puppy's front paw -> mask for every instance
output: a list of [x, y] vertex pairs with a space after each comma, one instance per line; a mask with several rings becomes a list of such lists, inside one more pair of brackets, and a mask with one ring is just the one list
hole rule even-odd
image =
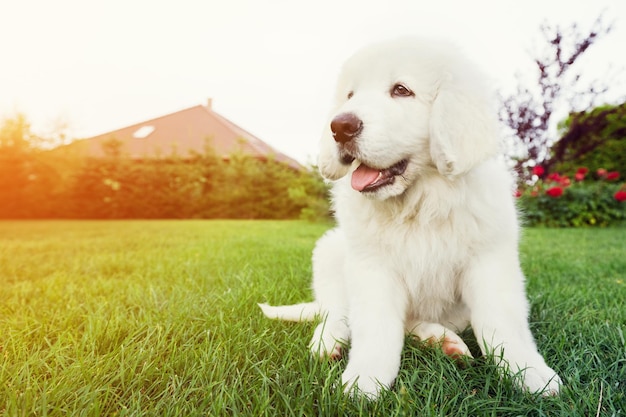
[[556, 395], [559, 393], [562, 382], [560, 378], [556, 373], [556, 372], [547, 366], [543, 366], [529, 367], [524, 370], [523, 378], [524, 388], [533, 393], [540, 393], [544, 396], [551, 396]]
[[347, 368], [342, 375], [342, 382], [344, 393], [353, 396], [363, 396], [369, 400], [373, 400], [377, 399], [381, 391], [384, 387], [376, 380], [370, 376], [358, 374]]
[[366, 361], [356, 362], [352, 360], [348, 364], [342, 376], [342, 383], [344, 388], [344, 392], [353, 395], [361, 395], [373, 401], [378, 398], [382, 390], [389, 389], [392, 385], [397, 375], [399, 367], [399, 363], [391, 360]]

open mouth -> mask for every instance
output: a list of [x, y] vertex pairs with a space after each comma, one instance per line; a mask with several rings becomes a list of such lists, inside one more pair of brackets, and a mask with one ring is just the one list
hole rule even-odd
[[408, 165], [408, 159], [403, 159], [390, 167], [382, 170], [370, 167], [362, 163], [352, 174], [351, 183], [353, 189], [360, 192], [373, 192], [383, 187], [394, 183], [395, 177], [404, 173]]

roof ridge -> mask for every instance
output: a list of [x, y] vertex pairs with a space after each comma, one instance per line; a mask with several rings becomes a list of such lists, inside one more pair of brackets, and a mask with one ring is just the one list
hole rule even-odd
[[[238, 125], [222, 115], [205, 106], [203, 106], [207, 111], [213, 113], [222, 123], [239, 130], [246, 135], [241, 136], [246, 142], [256, 150], [262, 153], [264, 151], [269, 150], [277, 156], [283, 153], [268, 143], [262, 140], [258, 137], [252, 133]], [[297, 162], [293, 158], [283, 155], [296, 163]], [[254, 139], [254, 142], [250, 141], [250, 138]]]
[[191, 110], [195, 108], [199, 107], [203, 108], [204, 106], [200, 105], [196, 105], [179, 110], [160, 116], [149, 119], [142, 122], [136, 123], [131, 124], [111, 131], [102, 133], [100, 134], [94, 135], [87, 139], [105, 135], [110, 135], [118, 131], [130, 129], [134, 127], [139, 127], [147, 125], [158, 120], [173, 116], [173, 115]]
[[[262, 140], [252, 133], [233, 122], [224, 116], [213, 110], [212, 107], [205, 106], [201, 106], [204, 110], [213, 115], [220, 123], [224, 124], [228, 127], [231, 127], [239, 130], [245, 135], [241, 135], [241, 138], [258, 152], [262, 154], [266, 151], [269, 150], [277, 160], [287, 160], [289, 164], [295, 167], [301, 167], [301, 164], [295, 159], [280, 151], [268, 143]], [[254, 139], [254, 142], [250, 141], [250, 138]]]
[[201, 106], [203, 109], [217, 117], [217, 118], [221, 123], [237, 129], [256, 140], [264, 143], [262, 140], [252, 133], [231, 121], [224, 116], [216, 112], [211, 108], [205, 106]]

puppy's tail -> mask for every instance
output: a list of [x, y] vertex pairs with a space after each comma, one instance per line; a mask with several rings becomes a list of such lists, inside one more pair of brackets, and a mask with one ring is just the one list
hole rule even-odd
[[316, 302], [309, 302], [307, 303], [302, 303], [293, 305], [273, 306], [263, 303], [259, 303], [258, 305], [261, 309], [266, 317], [273, 319], [278, 319], [288, 321], [293, 321], [297, 322], [304, 321], [312, 321], [323, 313], [320, 305]]

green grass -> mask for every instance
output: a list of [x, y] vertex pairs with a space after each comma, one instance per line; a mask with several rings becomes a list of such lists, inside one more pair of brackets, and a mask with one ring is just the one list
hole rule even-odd
[[102, 415], [317, 416], [370, 415], [393, 416], [596, 416], [626, 416], [626, 229], [528, 229], [522, 243], [522, 263], [528, 277], [528, 290], [532, 305], [531, 325], [541, 351], [566, 382], [560, 397], [543, 398], [516, 390], [510, 377], [502, 378], [490, 361], [479, 358], [460, 367], [437, 350], [407, 340], [400, 373], [394, 389], [374, 403], [346, 398], [335, 387], [346, 361], [330, 363], [312, 360], [306, 348], [314, 326], [265, 320], [256, 306], [256, 302], [288, 303], [310, 299], [310, 252], [316, 240], [329, 226], [295, 222], [197, 221], [47, 222], [0, 222], [0, 414], [5, 415]]

